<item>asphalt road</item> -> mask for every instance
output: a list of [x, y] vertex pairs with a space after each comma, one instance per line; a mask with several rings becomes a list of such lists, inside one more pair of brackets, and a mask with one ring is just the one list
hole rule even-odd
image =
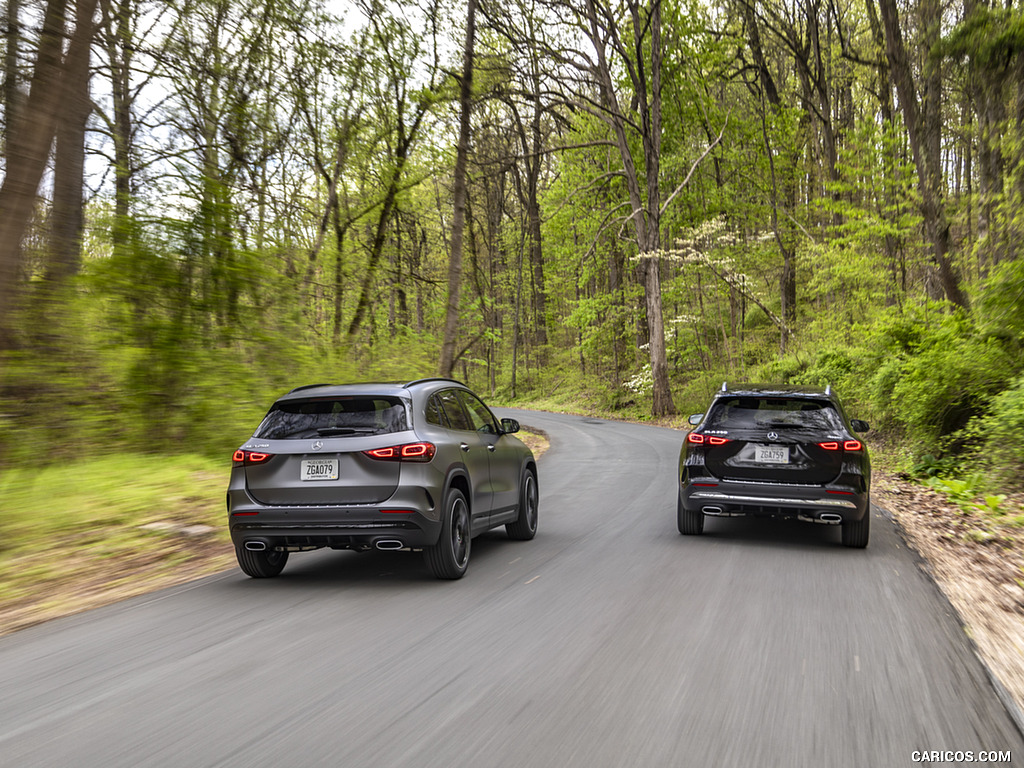
[[843, 549], [836, 527], [726, 519], [709, 521], [702, 537], [681, 537], [675, 526], [674, 475], [681, 436], [677, 431], [576, 417], [504, 411], [548, 432], [552, 448], [540, 461], [540, 529], [534, 542], [513, 542], [497, 531], [475, 540], [469, 573], [458, 583], [431, 579], [418, 554], [326, 552], [296, 554], [276, 580], [249, 580], [237, 570], [0, 638], [0, 765], [64, 767], [333, 766], [337, 768], [455, 766], [642, 766], [910, 766], [919, 751], [1006, 752], [1024, 762], [1024, 744], [951, 610], [881, 512], [875, 509], [869, 549]]

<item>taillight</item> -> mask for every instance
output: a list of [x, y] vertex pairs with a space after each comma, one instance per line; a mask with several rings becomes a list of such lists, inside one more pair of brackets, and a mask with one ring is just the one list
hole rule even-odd
[[818, 444], [822, 449], [830, 451], [837, 451], [841, 449], [845, 451], [855, 452], [863, 449], [863, 445], [861, 441], [857, 440], [847, 440], [841, 443], [837, 441], [824, 442]]
[[713, 436], [708, 436], [694, 432], [688, 434], [686, 439], [688, 443], [697, 444], [723, 445], [731, 441], [730, 439]]
[[234, 464], [249, 465], [264, 463], [273, 457], [273, 454], [249, 451], [239, 449], [234, 452], [232, 459]]
[[417, 442], [364, 451], [365, 455], [378, 460], [395, 461], [430, 462], [436, 453], [436, 446], [429, 442]]

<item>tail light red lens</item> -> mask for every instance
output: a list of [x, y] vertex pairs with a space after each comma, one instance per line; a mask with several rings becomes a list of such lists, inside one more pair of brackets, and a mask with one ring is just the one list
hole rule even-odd
[[691, 444], [696, 444], [723, 445], [731, 441], [730, 439], [714, 436], [709, 436], [693, 432], [692, 432], [687, 435], [686, 441]]
[[249, 451], [239, 449], [234, 452], [232, 459], [234, 464], [251, 465], [263, 463], [274, 457], [273, 454]]
[[436, 446], [429, 442], [418, 442], [364, 451], [365, 455], [378, 460], [395, 461], [430, 462], [436, 453]]
[[841, 443], [837, 441], [825, 442], [818, 444], [823, 450], [836, 451], [842, 450], [852, 452], [860, 451], [864, 448], [862, 442], [857, 440], [846, 440]]

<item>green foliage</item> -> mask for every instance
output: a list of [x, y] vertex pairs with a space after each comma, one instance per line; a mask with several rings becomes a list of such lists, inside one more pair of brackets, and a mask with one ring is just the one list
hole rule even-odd
[[963, 510], [968, 512], [974, 506], [973, 502], [978, 492], [978, 485], [977, 478], [972, 475], [965, 479], [960, 479], [948, 477], [931, 477], [926, 484], [934, 490], [944, 495]]
[[958, 478], [950, 476], [942, 477], [938, 476], [927, 479], [925, 484], [937, 492], [945, 496], [965, 513], [978, 512], [990, 517], [1002, 517], [1007, 513], [1003, 505], [1009, 497], [1005, 494], [984, 493], [984, 480], [979, 474], [972, 474], [962, 478]]
[[139, 527], [156, 521], [180, 526], [206, 525], [228, 554], [230, 550], [224, 518], [223, 500], [230, 466], [227, 453], [214, 460], [167, 450], [157, 455], [130, 453], [88, 458], [73, 457], [47, 466], [43, 457], [0, 473], [0, 550], [0, 602], [40, 593], [49, 587], [59, 591], [63, 580], [77, 578], [94, 570], [109, 584], [110, 571], [103, 561], [113, 558], [139, 561], [150, 567], [160, 561], [171, 567], [188, 556], [195, 542], [179, 534], [174, 542]]
[[983, 284], [977, 310], [977, 320], [979, 331], [986, 336], [998, 338], [1016, 350], [1024, 350], [1024, 260], [1013, 260], [996, 267]]
[[1018, 9], [990, 8], [984, 5], [974, 6], [970, 15], [954, 28], [937, 47], [935, 54], [957, 58], [968, 58], [983, 71], [1000, 73], [1005, 71], [1013, 56], [1024, 52], [1024, 19]]
[[1010, 387], [994, 397], [987, 412], [975, 419], [967, 432], [973, 438], [972, 442], [977, 446], [976, 455], [982, 466], [986, 467], [996, 481], [1007, 486], [1017, 488], [1024, 487], [1024, 418], [1024, 376], [1018, 376]]

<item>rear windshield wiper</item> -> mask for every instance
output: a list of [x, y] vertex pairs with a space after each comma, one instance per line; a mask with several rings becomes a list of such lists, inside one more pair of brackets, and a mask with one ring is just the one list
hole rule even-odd
[[335, 427], [323, 427], [316, 430], [319, 436], [336, 436], [360, 434], [376, 434], [379, 430], [375, 427], [346, 427], [339, 426]]

